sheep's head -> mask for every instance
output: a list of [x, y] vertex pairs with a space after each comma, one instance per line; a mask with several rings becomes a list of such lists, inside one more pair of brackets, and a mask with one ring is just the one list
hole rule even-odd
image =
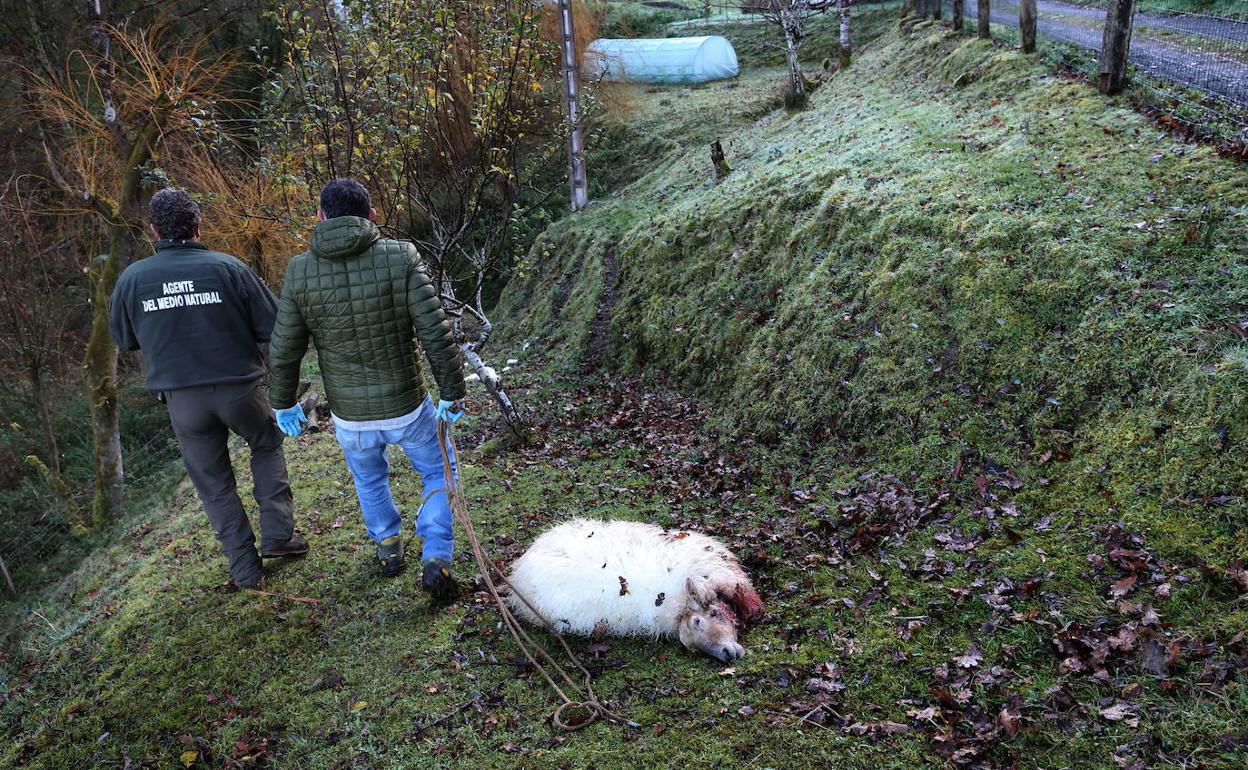
[[679, 620], [678, 631], [679, 640], [686, 648], [703, 652], [724, 662], [733, 662], [743, 657], [745, 650], [738, 642], [738, 622], [736, 613], [731, 605], [703, 587], [699, 587], [691, 580], [686, 581], [687, 596], [686, 603]]

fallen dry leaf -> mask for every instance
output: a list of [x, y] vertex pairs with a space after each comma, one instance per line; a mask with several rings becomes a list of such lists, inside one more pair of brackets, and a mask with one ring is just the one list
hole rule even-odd
[[977, 644], [973, 642], [968, 650], [964, 654], [953, 657], [953, 662], [960, 667], [967, 669], [977, 667], [983, 660], [981, 651]]
[[1141, 647], [1142, 667], [1151, 674], [1164, 677], [1169, 675], [1169, 652], [1164, 644], [1159, 639], [1151, 638], [1145, 641]]
[[1132, 591], [1138, 579], [1137, 575], [1129, 575], [1129, 576], [1113, 583], [1111, 587], [1111, 596], [1118, 598], [1124, 597]]
[[1100, 710], [1100, 715], [1104, 718], [1110, 721], [1121, 722], [1131, 727], [1138, 727], [1139, 719], [1130, 708], [1127, 704], [1119, 702], [1109, 707]]
[[1230, 564], [1227, 573], [1229, 578], [1238, 586], [1241, 591], [1248, 592], [1248, 569], [1245, 569], [1241, 560], [1236, 560]]

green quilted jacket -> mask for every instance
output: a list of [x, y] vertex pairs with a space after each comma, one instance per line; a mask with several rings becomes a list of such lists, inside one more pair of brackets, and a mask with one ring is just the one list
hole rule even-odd
[[311, 340], [316, 346], [327, 396], [333, 413], [344, 420], [359, 421], [385, 419], [404, 415], [419, 407], [426, 395], [419, 373], [416, 341], [423, 349], [442, 400], [455, 401], [465, 396], [461, 353], [452, 340], [451, 327], [434, 286], [421, 264], [413, 244], [382, 238], [375, 224], [366, 219], [346, 215], [317, 223], [309, 251], [294, 258], [288, 266], [270, 346], [270, 405], [279, 410], [295, 404], [301, 360]]

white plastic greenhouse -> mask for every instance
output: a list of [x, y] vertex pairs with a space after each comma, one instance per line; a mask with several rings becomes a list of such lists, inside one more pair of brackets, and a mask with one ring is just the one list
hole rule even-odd
[[657, 39], [598, 39], [589, 44], [585, 54], [585, 66], [592, 76], [600, 76], [606, 80], [639, 83], [701, 83], [738, 76], [739, 69], [735, 51], [731, 43], [721, 35]]

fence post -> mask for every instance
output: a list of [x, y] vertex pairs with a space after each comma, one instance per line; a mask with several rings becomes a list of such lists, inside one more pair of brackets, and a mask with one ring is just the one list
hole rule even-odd
[[1129, 51], [1135, 0], [1110, 0], [1108, 7], [1098, 68], [1098, 87], [1101, 92], [1107, 94], [1115, 94], [1122, 91], [1126, 83], [1126, 71]]
[[1036, 0], [1020, 0], [1019, 13], [1019, 24], [1022, 40], [1022, 49], [1024, 53], [1034, 53], [1036, 46]]
[[990, 39], [990, 0], [977, 0], [977, 36], [982, 39]]
[[952, 25], [954, 30], [960, 35], [963, 31], [963, 26], [964, 4], [965, 0], [953, 0], [952, 7]]
[[14, 584], [2, 558], [0, 558], [0, 573], [2, 573], [4, 579], [9, 589], [15, 597], [17, 593]]

